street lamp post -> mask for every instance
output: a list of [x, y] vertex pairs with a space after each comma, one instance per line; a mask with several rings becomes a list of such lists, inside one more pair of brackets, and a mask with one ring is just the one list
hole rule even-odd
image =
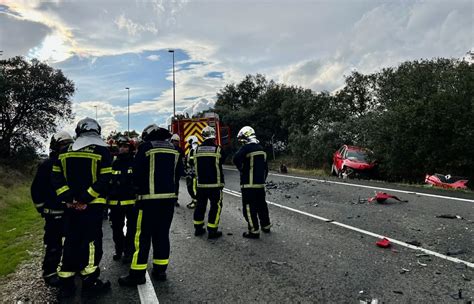
[[173, 87], [173, 119], [174, 119], [176, 115], [175, 112], [175, 52], [176, 51], [172, 50], [167, 51], [173, 54]]
[[127, 109], [128, 107], [127, 121], [128, 123], [127, 124], [128, 136], [130, 136], [130, 88], [128, 87], [124, 88], [128, 91], [128, 98]]
[[97, 105], [94, 106], [95, 110], [95, 119], [97, 122]]

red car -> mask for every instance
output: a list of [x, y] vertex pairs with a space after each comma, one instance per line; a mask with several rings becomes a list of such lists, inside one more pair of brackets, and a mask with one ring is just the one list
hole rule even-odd
[[371, 160], [372, 152], [367, 149], [355, 146], [343, 145], [340, 149], [335, 152], [333, 156], [333, 163], [331, 169], [331, 173], [341, 178], [352, 177], [357, 176], [370, 175], [373, 171], [376, 165], [375, 161]]

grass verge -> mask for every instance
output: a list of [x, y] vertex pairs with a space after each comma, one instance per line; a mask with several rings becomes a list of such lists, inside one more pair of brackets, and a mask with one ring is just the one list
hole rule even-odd
[[43, 228], [44, 222], [37, 212], [32, 203], [30, 193], [30, 188], [32, 177], [30, 174], [23, 174], [13, 169], [0, 165], [0, 278], [15, 271], [17, 265], [30, 257], [30, 252], [39, 250], [42, 240]]

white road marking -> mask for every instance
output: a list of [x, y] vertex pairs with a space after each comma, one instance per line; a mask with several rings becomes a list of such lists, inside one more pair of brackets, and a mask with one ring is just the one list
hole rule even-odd
[[[267, 201], [268, 204], [284, 209], [297, 213], [308, 216], [315, 219], [326, 222], [354, 231], [380, 239], [385, 238], [389, 239], [392, 243], [425, 253], [434, 256], [453, 262], [457, 263], [461, 263], [471, 268], [474, 268], [474, 263], [455, 258], [438, 253], [421, 247], [416, 246], [388, 237], [384, 236], [368, 231], [355, 227], [348, 225], [319, 216], [313, 214], [289, 207], [276, 203], [269, 201]], [[224, 188], [224, 192], [237, 197], [241, 197], [241, 193], [230, 189]]]
[[148, 273], [148, 271], [145, 272], [146, 283], [141, 285], [137, 285], [138, 291], [139, 292], [140, 302], [143, 304], [158, 304], [159, 302], [153, 286], [153, 284]]
[[[310, 178], [296, 176], [271, 173], [268, 174], [271, 175], [281, 177], [285, 177], [297, 179], [314, 181], [322, 183], [326, 183], [342, 185], [346, 186], [355, 187], [365, 188], [379, 190], [395, 192], [407, 194], [410, 194], [437, 198], [454, 200], [474, 203], [474, 199], [467, 199], [447, 196], [430, 194], [426, 193], [410, 191], [400, 190], [388, 188], [371, 186], [341, 182], [335, 181]], [[224, 170], [238, 171], [237, 169], [229, 168], [225, 167]]]

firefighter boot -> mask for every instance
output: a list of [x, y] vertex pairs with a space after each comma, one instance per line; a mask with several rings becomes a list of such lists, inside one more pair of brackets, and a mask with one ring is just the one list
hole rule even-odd
[[164, 265], [154, 265], [152, 273], [152, 276], [155, 280], [160, 281], [166, 281], [167, 277], [166, 272], [166, 268], [168, 268]]
[[244, 238], [253, 239], [258, 239], [260, 235], [259, 233], [244, 232], [243, 235]]
[[195, 231], [194, 235], [196, 236], [200, 236], [206, 233], [206, 230], [202, 227], [195, 227]]
[[124, 286], [132, 286], [141, 285], [146, 283], [145, 272], [139, 272], [131, 270], [128, 276], [123, 276], [118, 279], [118, 281], [119, 285]]
[[222, 236], [222, 231], [213, 230], [209, 230], [208, 233], [208, 239], [216, 239]]

